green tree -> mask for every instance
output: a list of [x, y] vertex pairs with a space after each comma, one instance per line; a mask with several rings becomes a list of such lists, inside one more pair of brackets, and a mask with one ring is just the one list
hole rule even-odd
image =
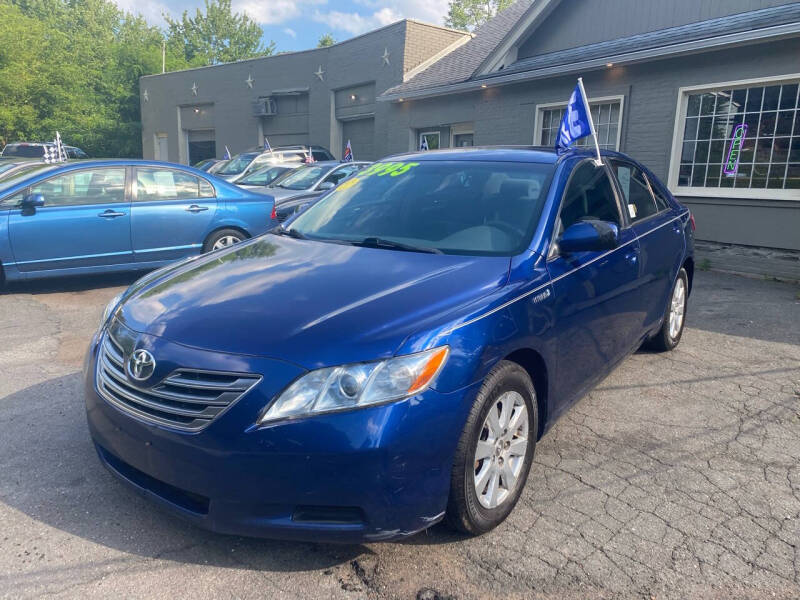
[[[5, 36], [0, 48], [0, 144], [20, 140], [41, 141], [52, 140], [58, 130], [65, 142], [79, 146], [94, 156], [141, 156], [141, 140], [139, 80], [140, 75], [160, 72], [163, 35], [159, 29], [148, 25], [141, 17], [123, 13], [110, 0], [0, 0], [0, 22]], [[172, 70], [189, 66], [182, 54], [168, 53], [167, 64]]]
[[334, 45], [336, 41], [331, 33], [324, 33], [320, 38], [317, 46], [318, 48], [327, 47]]
[[445, 24], [449, 27], [470, 31], [481, 25], [512, 4], [515, 0], [450, 0], [448, 14], [445, 20]]
[[190, 17], [186, 10], [178, 21], [165, 16], [168, 26], [167, 37], [172, 48], [182, 48], [187, 62], [193, 65], [211, 65], [273, 54], [275, 50], [274, 42], [264, 45], [261, 41], [263, 32], [260, 26], [245, 13], [233, 13], [230, 0], [205, 0], [205, 14], [198, 8], [194, 17]]

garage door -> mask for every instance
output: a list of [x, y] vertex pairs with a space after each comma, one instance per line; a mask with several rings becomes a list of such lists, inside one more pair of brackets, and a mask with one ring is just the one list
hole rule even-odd
[[193, 165], [203, 160], [216, 157], [215, 130], [187, 130], [188, 146], [189, 164]]
[[344, 156], [344, 148], [350, 139], [354, 160], [374, 160], [378, 158], [374, 154], [374, 118], [369, 118], [343, 121], [342, 147], [340, 156]]

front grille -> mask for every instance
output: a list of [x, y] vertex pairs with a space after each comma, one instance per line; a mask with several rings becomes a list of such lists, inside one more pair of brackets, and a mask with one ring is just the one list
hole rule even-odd
[[106, 332], [98, 353], [97, 388], [102, 397], [118, 409], [150, 422], [188, 431], [198, 431], [204, 428], [260, 381], [260, 375], [232, 373], [187, 369], [178, 369], [151, 387], [144, 389], [133, 385], [126, 372], [125, 363], [133, 348], [125, 349]]

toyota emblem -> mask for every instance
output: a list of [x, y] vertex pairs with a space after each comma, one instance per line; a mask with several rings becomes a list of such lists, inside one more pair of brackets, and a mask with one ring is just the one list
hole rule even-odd
[[154, 373], [156, 362], [152, 354], [146, 350], [142, 349], [138, 349], [132, 353], [128, 362], [128, 373], [133, 379], [142, 381], [147, 379]]

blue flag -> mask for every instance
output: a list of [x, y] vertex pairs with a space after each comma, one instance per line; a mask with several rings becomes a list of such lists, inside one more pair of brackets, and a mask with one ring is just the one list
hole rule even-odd
[[579, 83], [575, 88], [566, 107], [559, 131], [555, 146], [556, 150], [560, 152], [566, 151], [575, 140], [588, 136], [592, 134], [591, 116]]
[[225, 160], [231, 160], [231, 154], [227, 146], [225, 146], [225, 152], [223, 158]]

